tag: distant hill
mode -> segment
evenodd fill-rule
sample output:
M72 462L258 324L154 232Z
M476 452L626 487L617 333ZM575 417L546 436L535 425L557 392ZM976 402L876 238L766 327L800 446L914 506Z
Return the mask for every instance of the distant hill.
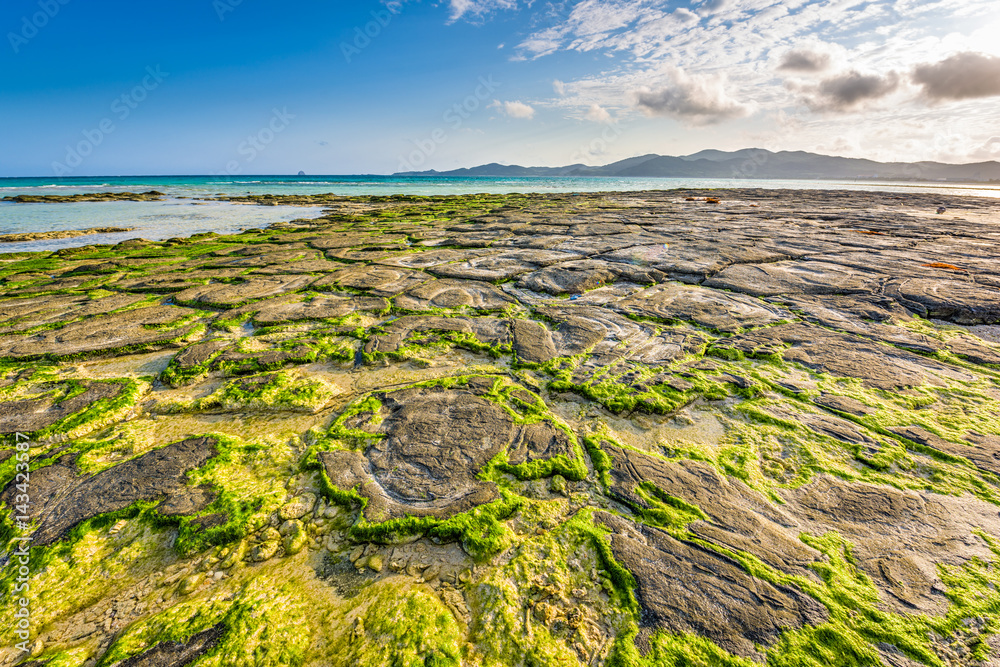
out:
M396 175L415 176L475 176L498 177L563 176L607 176L632 177L803 179L843 179L971 182L1000 181L1000 162L993 161L959 165L925 161L913 163L883 163L870 160L829 156L799 151L774 152L761 149L744 149L733 152L706 150L688 156L666 156L651 154L627 159L597 167L576 164L563 167L526 167L493 163L476 167L445 171L406 172Z

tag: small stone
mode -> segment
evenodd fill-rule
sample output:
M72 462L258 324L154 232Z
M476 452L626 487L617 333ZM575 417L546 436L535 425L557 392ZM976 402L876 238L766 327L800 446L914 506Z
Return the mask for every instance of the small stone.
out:
M312 511L316 501L316 496L313 494L304 494L295 498L281 507L278 512L279 517L283 520L299 519Z
M376 572L381 572L383 568L383 560L381 554L374 554L368 558L367 566L371 569Z
M35 657L39 655L44 651L45 645L41 639L37 639L32 645L29 650L28 657Z
M178 588L178 593L181 595L188 595L195 591L202 581L202 574L197 573L184 578L181 582Z
M269 518L266 514L255 514L247 522L247 529L251 532L255 532L263 528L268 524Z
M566 479L560 475L556 474L550 479L549 486L550 491L562 495L566 495L567 491Z
M296 519L300 519L309 511L306 505L296 502L291 502L282 506L278 511L278 516L280 520L284 521Z
M277 552L280 545L276 540L274 541L266 541L255 546L251 552L251 559L255 562L263 562L273 557Z
M300 552L308 541L308 535L303 529L297 532L294 532L285 536L284 543L285 555L288 556L294 555Z
M297 535L304 531L304 524L300 521L296 519L287 520L279 527L279 534L284 537L291 535Z
M587 594L587 590L583 588L576 588L572 590L572 594L574 598L581 599L585 598Z
M353 564L361 559L365 552L364 546L357 546L352 550L349 558Z
M220 569L230 569L244 558L246 550L245 542L241 542L227 554L219 564Z

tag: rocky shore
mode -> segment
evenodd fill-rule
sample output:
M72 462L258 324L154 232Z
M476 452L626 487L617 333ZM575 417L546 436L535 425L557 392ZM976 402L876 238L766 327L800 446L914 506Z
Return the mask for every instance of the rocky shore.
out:
M4 234L0 235L0 243L9 243L67 238L72 238L96 234L113 233L126 233L134 230L134 228L110 227L98 227L81 230L67 230L32 232Z
M111 192L68 195L17 195L3 197L1 201L20 203L67 203L90 202L125 201L159 201L166 195L157 191L152 190L143 193L121 192Z
M323 205L325 216L227 236L213 234L0 257L0 529L4 618L14 618L22 595L30 611L30 639L21 653L15 624L0 626L0 664L41 666L326 665L916 666L992 665L1000 653L1000 201L955 196L830 191L681 191L427 197L259 196L227 199L257 204ZM9 559L20 537L33 545L26 576Z

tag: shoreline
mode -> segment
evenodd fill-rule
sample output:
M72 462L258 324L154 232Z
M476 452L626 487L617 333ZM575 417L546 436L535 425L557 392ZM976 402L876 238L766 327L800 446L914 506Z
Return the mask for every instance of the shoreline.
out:
M99 193L93 200L51 201L24 203L0 202L0 236L10 236L10 241L0 244L0 253L45 253L89 243L112 245L136 236L160 240L206 232L235 233L248 228L261 228L273 223L322 214L318 207L289 206L265 207L249 207L232 202L207 200L186 200L168 197L137 201L129 197L109 199ZM78 242L72 241L88 230L95 236Z
M220 195L213 198L161 198L170 196L158 192L144 193L138 196L151 198L135 199L135 193L117 193L107 192L81 196L72 203L94 204L112 201L148 201L155 202L188 200L192 205L219 203L266 207L277 206L312 208L364 204L391 204L405 202L464 200L470 194L428 195L395 194L389 195L339 195L330 193L306 195L294 194ZM506 193L514 197L553 196L607 197L683 194L712 194L757 195L770 192L790 193L808 196L848 196L871 195L894 196L898 194L890 191L833 189L821 190L816 189L798 190L783 188L770 189L758 188L728 188L678 188L658 190L546 193ZM0 251L4 249L4 244L35 240L73 238L85 235L136 231L132 228L95 228L22 232L0 235ZM991 202L991 197L970 197L962 196L961 200L948 198L957 196L920 193L920 204L929 207L939 201L961 210L966 200L979 200L983 203ZM32 196L30 201L10 202L10 196L4 201L26 205L67 203L64 196ZM276 225L280 227L300 219L267 223L264 227L249 228L267 230ZM0 252L1 259L4 255L54 252L45 250ZM323 208L322 213L314 218L303 218L300 220L321 220L337 208ZM113 247L114 243L101 244L81 244L86 246ZM246 230L241 230L222 235L240 234ZM3 239L11 237L23 237L7 241ZM201 234L214 232L195 232Z

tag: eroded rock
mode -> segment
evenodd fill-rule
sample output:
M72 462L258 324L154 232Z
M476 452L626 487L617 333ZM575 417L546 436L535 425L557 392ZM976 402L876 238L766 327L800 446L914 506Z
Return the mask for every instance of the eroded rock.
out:
M203 465L217 453L215 440L206 437L188 439L147 453L89 477L78 477L71 457L64 457L52 465L41 468L32 473L31 514L39 519L39 526L32 536L35 544L46 545L62 538L77 524L87 519L126 508L138 501L163 500L157 509L165 516L196 513L208 505L214 496L209 489L187 486L187 473ZM17 490L12 482L0 494L0 500L11 506Z
M763 657L755 645L771 645L786 630L798 628L805 624L817 625L827 620L828 612L821 604L795 589L776 585L754 578L733 561L714 552L673 538L666 532L605 513L599 513L597 519L612 531L611 548L616 558L633 573L638 582L637 597L644 612L637 644L642 648L652 631L660 629L676 634L693 633L707 637L732 653L763 662Z

